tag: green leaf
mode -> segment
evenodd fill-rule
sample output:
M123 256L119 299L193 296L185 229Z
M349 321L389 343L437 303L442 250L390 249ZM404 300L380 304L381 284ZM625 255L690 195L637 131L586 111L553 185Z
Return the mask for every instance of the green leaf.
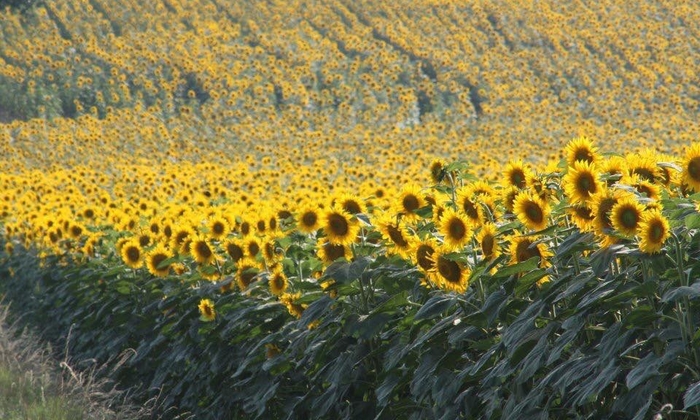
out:
M362 257L350 263L343 261L338 261L331 264L324 272L324 278L331 278L340 283L348 283L358 279L369 265L371 261L370 257Z
M700 214L691 214L685 218L684 223L687 229L696 229L700 228Z
M643 383L649 379L659 374L659 368L663 360L653 353L649 353L646 357L639 361L635 367L629 372L626 378L626 384L629 389L631 389Z
M684 409L686 410L699 404L700 404L700 382L696 382L689 387L686 391L683 398L684 402Z
M682 286L674 288L666 292L662 297L661 302L666 303L673 303L685 297L694 298L700 295L700 282L696 282L690 286Z
M451 308L455 303L455 299L449 295L437 294L431 298L419 309L414 318L415 321L426 319L431 319Z
M499 269L493 276L495 278L505 278L515 274L518 274L528 272L538 268L540 258L536 256L525 261Z

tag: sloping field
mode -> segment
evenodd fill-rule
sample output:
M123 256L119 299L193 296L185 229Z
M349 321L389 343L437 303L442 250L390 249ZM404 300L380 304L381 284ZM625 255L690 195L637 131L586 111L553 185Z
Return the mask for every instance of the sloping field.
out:
M69 346L72 356L113 366L112 376L139 400L157 399L158 414L168 418L514 418L700 416L700 318L698 310L700 151L698 139L700 8L692 2L425 1L298 1L164 0L155 2L58 0L0 11L0 290L29 323L45 329L45 338Z

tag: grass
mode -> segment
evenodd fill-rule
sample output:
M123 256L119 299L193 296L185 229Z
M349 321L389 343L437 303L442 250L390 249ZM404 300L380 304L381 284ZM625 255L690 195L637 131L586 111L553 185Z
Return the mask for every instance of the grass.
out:
M7 324L8 306L0 307L0 420L40 419L51 420L106 419L131 419L147 417L149 409L141 407L136 408L129 405L124 392L115 389L114 384L107 379L98 379L97 368L81 372L72 369L66 357L62 362L53 357L50 347L41 343L38 338L26 330L20 331L13 325Z

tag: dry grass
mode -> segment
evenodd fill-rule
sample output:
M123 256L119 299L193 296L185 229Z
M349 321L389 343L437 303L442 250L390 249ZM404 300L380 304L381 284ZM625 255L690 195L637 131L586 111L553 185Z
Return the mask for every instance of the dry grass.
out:
M114 383L106 377L98 366L83 370L76 370L66 355L61 361L52 356L51 348L42 342L34 335L7 323L8 306L0 306L0 418L8 420L23 419L71 420L82 419L135 419L148 417L151 411L150 407L137 407L129 404L127 393L116 389Z

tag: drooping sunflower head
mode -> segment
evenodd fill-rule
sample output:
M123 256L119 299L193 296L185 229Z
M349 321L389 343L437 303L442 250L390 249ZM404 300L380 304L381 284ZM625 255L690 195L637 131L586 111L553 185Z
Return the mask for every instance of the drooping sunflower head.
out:
M569 168L567 173L562 180L563 187L565 192L568 197L571 204L584 204L588 202L592 196L599 192L602 188L596 168L586 161L576 161L573 166Z
M252 282L255 281L260 271L258 263L256 261L249 258L243 258L237 265L237 270L235 276L236 281L241 291L245 291Z
M526 188L528 178L533 175L531 170L524 164L522 160L515 161L510 161L506 166L503 176L502 185L506 187L511 186L520 189Z
M329 242L344 245L348 245L355 242L360 229L359 223L357 219L343 210L336 207L325 211L321 220L321 226Z
M170 250L167 249L163 244L159 244L147 254L146 263L148 270L152 275L159 277L167 277L171 268L171 264L166 262L166 261L173 256Z
M430 165L429 170L431 179L434 184L438 184L443 181L446 175L445 169L446 165L442 159L434 159Z
M613 228L622 235L628 237L632 237L636 234L640 224L642 215L645 209L634 197L628 197L618 201L612 208L609 216Z
M471 229L470 222L466 216L452 209L447 209L443 215L438 228L438 232L443 236L445 246L452 250L458 250L464 247L471 237Z
M683 184L687 185L688 188L696 192L700 192L700 143L696 143L688 149L681 164L682 171L681 174L681 180Z
M551 211L547 202L527 191L521 191L516 197L513 205L515 214L520 222L530 230L543 230L547 225L549 215Z
M665 242L670 236L670 226L666 217L662 215L661 210L653 209L645 211L640 222L638 231L639 241L639 248L642 252L650 254L657 253L661 251Z
M599 159L598 154L598 149L591 140L584 136L581 136L570 141L567 145L565 151L568 166L573 167L577 161L586 162L589 164L594 164Z

